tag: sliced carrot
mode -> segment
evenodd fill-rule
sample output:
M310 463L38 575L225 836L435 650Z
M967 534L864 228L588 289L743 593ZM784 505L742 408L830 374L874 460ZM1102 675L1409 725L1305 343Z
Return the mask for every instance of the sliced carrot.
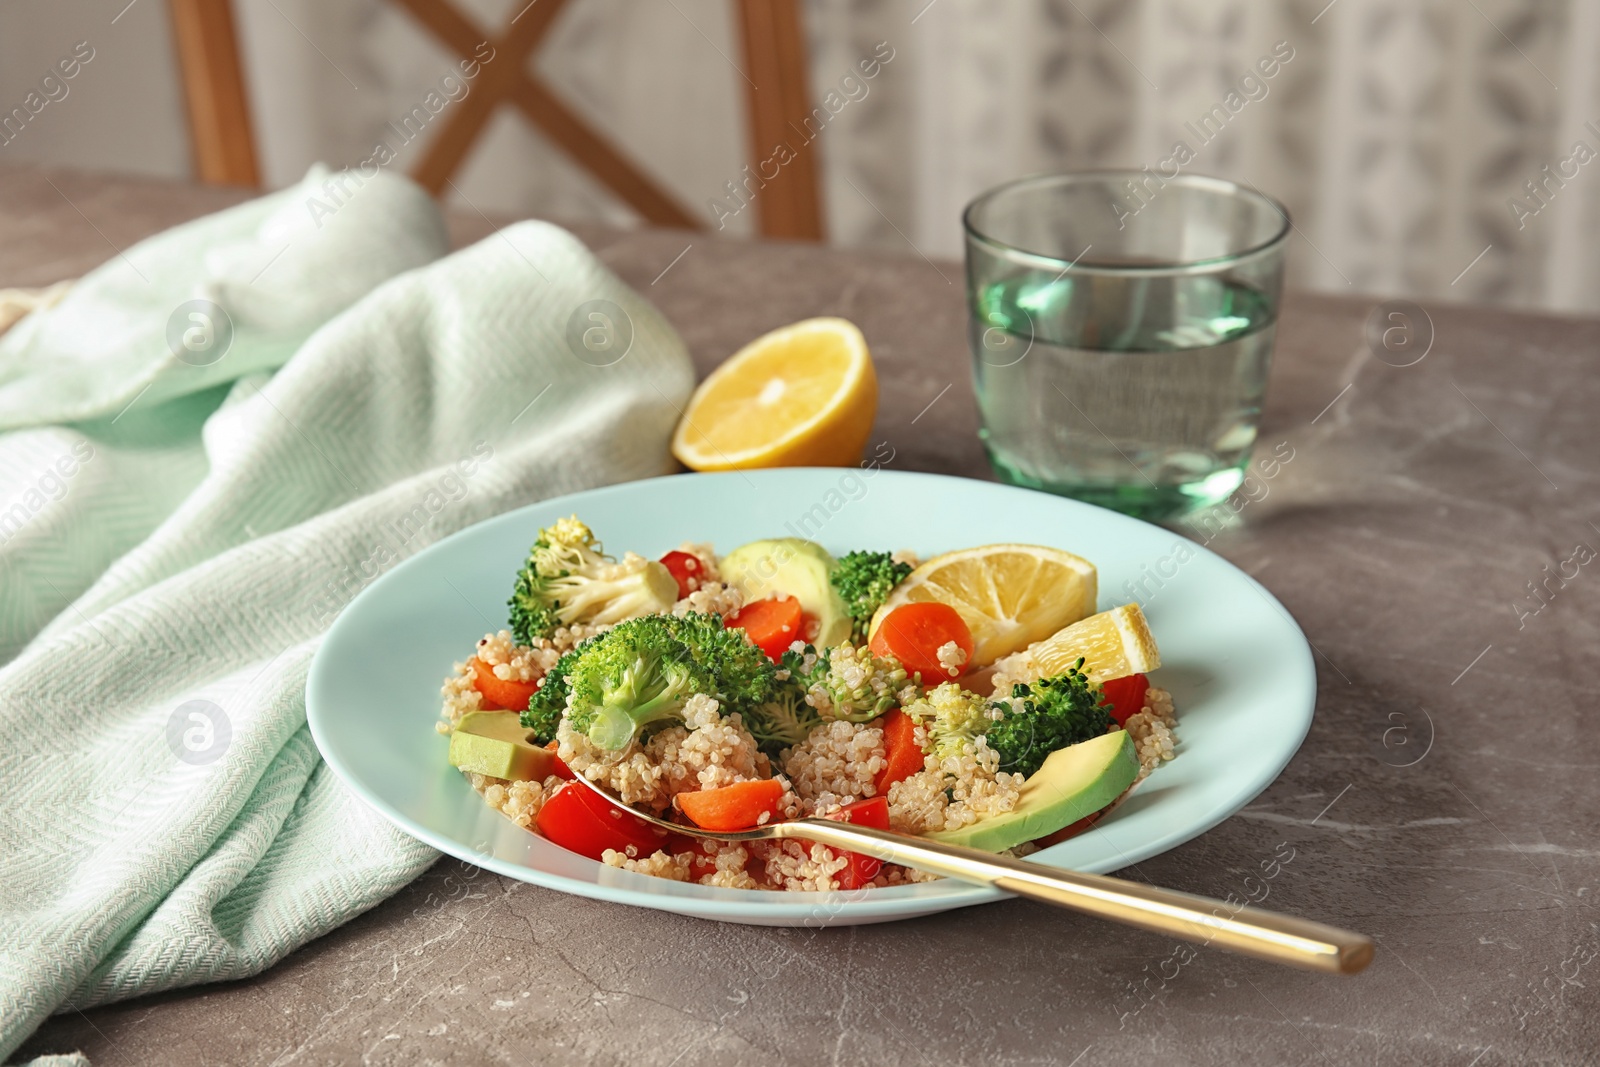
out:
M887 713L882 721L886 755L885 765L878 773L875 779L877 795L886 795L892 785L923 769L924 765L924 753L915 738L915 722L901 710L897 708Z
M760 824L763 812L768 816L768 822L782 817L779 807L785 792L783 783L773 779L740 782L713 789L681 793L675 797L676 806L696 825L707 830L737 830L750 828Z
M969 627L954 608L940 602L926 601L903 604L891 611L883 620L870 642L870 649L875 655L895 657L909 673L920 674L922 685L931 686L956 678L968 668L975 646ZM953 672L938 661L938 649L953 641L965 655L964 663Z
M539 687L540 683L500 679L495 675L491 666L475 655L471 662L473 673L473 685L483 698L482 705L483 710L503 710L526 711L533 694Z
M804 639L804 614L797 598L790 597L752 601L726 618L725 627L732 629L743 629L748 639L763 650L774 661L778 660L794 641Z

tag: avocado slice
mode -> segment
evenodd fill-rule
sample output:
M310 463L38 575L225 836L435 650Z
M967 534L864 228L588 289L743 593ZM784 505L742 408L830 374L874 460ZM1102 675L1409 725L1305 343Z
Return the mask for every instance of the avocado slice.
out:
M519 713L512 711L476 711L464 716L451 734L448 759L451 765L463 770L507 780L539 781L556 772L557 758L552 752L535 744L529 739L530 731L521 725Z
M820 648L837 645L849 639L852 624L845 603L830 583L830 575L837 566L836 560L817 543L797 538L782 538L751 542L733 550L720 561L719 569L724 581L738 589L747 602L777 595L795 597L805 612L817 620L818 630L811 642Z
M1118 730L1053 752L1033 775L1022 784L1017 808L953 831L938 831L925 834L929 839L996 852L1045 836L1107 806L1132 784L1141 769L1132 737L1125 730Z

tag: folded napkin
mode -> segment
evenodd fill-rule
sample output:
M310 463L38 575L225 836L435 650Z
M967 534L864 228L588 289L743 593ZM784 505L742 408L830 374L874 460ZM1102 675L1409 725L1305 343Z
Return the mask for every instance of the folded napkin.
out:
M130 249L0 339L0 426L22 427L0 437L0 664L0 785L0 1060L11 1053L48 1014L194 983L248 976L393 893L437 858L351 798L321 762L305 725L303 689L309 660L337 608L395 562L448 533L533 499L669 470L666 440L694 381L684 346L664 320L560 228L523 222L433 264L444 234L433 206L401 178L370 179L318 228L295 221L320 176L305 185L179 228ZM233 324L227 352L213 361L168 343L172 309L192 298L221 304Z

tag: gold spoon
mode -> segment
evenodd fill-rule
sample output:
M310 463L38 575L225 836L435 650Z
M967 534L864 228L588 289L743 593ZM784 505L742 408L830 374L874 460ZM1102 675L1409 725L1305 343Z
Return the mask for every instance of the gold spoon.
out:
M1084 874L966 848L817 817L780 821L741 831L712 831L662 820L627 807L616 796L579 773L574 780L649 824L676 833L723 842L794 839L816 842L977 885L988 886L1031 899L1274 962L1330 973L1356 974L1372 960L1375 945L1367 936L1307 920L1101 875Z

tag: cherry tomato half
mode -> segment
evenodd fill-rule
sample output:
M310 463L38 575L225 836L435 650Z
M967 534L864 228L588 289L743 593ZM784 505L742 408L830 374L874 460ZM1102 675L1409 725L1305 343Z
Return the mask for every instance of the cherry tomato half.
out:
M1102 704L1119 726L1125 726L1128 718L1142 710L1149 684L1146 676L1141 673L1104 682L1102 687L1104 695Z
M852 802L828 817L855 825L884 830L889 830L889 811L887 798L882 795ZM864 887L881 872L882 860L852 852L844 852L849 864L836 876L839 889L851 890Z
M541 835L569 850L599 861L607 849L623 852L633 845L635 858L647 857L665 845L667 836L604 800L582 785L573 784L559 788L541 808L534 824Z

